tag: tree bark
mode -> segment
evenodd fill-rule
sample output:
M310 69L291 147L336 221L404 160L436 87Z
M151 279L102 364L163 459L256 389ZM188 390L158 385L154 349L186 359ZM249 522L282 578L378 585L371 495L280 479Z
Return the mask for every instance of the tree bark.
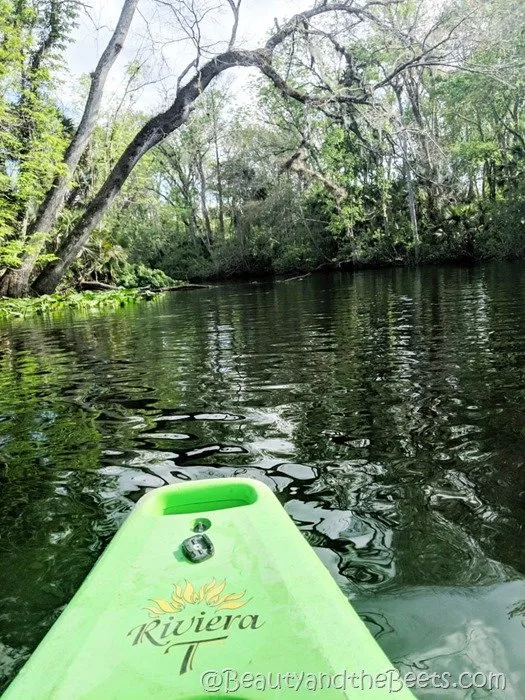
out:
M353 263L359 262L358 250L352 225L345 214L343 207L344 201L348 198L349 193L345 188L309 166L307 163L307 151L304 142L303 142L296 153L283 165L283 169L297 172L301 176L320 181L333 196L335 209L344 225L346 236L350 245L351 259Z
M35 50L30 56L27 67L23 69L21 74L20 99L16 109L19 117L20 125L19 136L22 146L19 155L19 162L23 173L26 158L31 150L35 127L35 120L32 110L32 102L37 99L40 83L39 75L44 61L60 39L61 35L60 26L62 17L59 0L52 0L49 7L48 23L47 30ZM27 234L30 211L30 205L27 201L22 203L16 215L16 222L20 237L23 241ZM16 24L18 18L28 9L21 3L14 8L14 19ZM33 31L38 20L35 14L31 31Z
M0 295L18 297L27 294L30 278L42 249L62 207L69 188L70 180L85 150L95 126L100 109L105 84L109 73L124 44L138 4L138 0L125 0L116 28L101 57L91 77L90 89L81 121L64 156L65 172L56 179L39 209L35 220L28 228L29 251L24 258L20 267L6 272L0 283Z

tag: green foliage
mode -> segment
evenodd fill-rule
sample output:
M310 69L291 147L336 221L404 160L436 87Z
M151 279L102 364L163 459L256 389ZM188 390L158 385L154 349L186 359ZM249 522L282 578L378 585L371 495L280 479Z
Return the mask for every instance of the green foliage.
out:
M0 236L0 267L11 267L16 268L19 264L20 257L25 249L23 242L19 240L7 240L4 242Z
M23 254L27 252L24 236L27 223L51 186L55 177L63 170L62 160L68 137L66 123L56 103L55 94L59 84L58 71L61 67L61 55L73 26L78 6L73 0L66 0L60 3L44 0L38 3L27 0L0 0L0 265L17 267Z
M44 295L37 298L13 299L0 299L0 319L24 318L35 315L47 315L74 309L85 312L111 308L117 308L136 303L143 299L151 300L159 297L159 294L151 294L145 295L138 290L131 289L102 292L86 292L78 293L72 292L61 294Z
M141 263L130 263L126 262L122 269L115 278L114 281L121 286L129 288L153 286L157 288L164 287L176 284L175 280L165 274L162 270L156 269L152 269Z
M486 226L482 228L476 239L476 255L482 259L523 259L525 255L525 186L522 185L519 193L510 200L500 200L493 203L484 215L487 220Z
M129 287L170 286L174 280L286 273L345 263L376 265L524 256L523 215L525 164L525 82L522 69L525 58L525 9L515 0L487 0L473 17L469 2L448 0L437 7L429 0L418 3L406 0L392 7L377 6L378 21L353 29L343 24L337 29L337 44L299 29L293 41L275 52L275 65L293 86L317 97L315 104L286 98L267 79L253 86L253 101L240 107L227 87L208 88L192 107L190 118L158 148L142 157L62 283L67 287L89 280ZM62 157L74 127L56 105L63 51L72 31L78 5L74 0L0 0L0 270L17 267L29 249L24 232L62 166ZM53 258L61 242L73 228L127 146L151 115L136 110L135 95L144 79L142 62L134 61L126 67L127 90L114 104L109 100L72 181L67 203L36 267ZM441 47L405 70L397 70L433 43ZM354 95L356 103L330 103L329 95ZM319 97L328 101L319 110ZM374 89L390 73L393 77Z

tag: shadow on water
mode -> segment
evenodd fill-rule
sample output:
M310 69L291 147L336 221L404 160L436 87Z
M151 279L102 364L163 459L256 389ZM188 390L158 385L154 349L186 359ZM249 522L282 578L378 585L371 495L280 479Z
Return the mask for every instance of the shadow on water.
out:
M455 672L490 669L508 673L507 698L516 697L525 680L523 613L525 608L523 528L525 509L524 436L525 277L517 265L498 265L475 269L388 270L314 277L298 282L237 285L167 297L160 302L96 316L72 316L0 326L0 523L2 566L0 570L0 670L6 682L43 636L139 497L160 485L186 480L239 475L256 478L270 485L344 591L358 607L382 645L401 668L451 669ZM457 691L449 697L485 697L484 691Z

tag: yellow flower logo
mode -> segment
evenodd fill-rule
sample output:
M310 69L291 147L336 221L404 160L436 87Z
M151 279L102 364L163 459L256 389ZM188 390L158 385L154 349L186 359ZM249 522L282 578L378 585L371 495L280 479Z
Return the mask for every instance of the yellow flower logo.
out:
M207 605L216 611L223 610L235 610L242 607L248 603L250 599L245 599L245 593L224 593L226 586L226 581L219 583L215 579L196 590L190 581L186 580L184 587L174 584L174 589L170 600L158 599L153 600L155 605L146 608L152 618L157 618L163 615L177 613L189 605Z

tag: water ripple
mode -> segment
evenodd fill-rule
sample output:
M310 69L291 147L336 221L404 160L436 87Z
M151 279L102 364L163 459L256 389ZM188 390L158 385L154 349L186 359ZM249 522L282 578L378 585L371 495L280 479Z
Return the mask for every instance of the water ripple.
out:
M525 312L524 275L518 266L495 266L476 269L397 270L314 277L295 285L272 284L227 286L91 318L43 319L0 327L0 516L2 566L0 570L1 628L0 670L8 679L48 628L141 495L162 485L197 479L243 476L260 480L272 488L346 594L363 602L369 624L402 667L458 668L474 657L488 663L490 634L501 641L496 658L515 680L524 671L508 644L508 630L523 629L523 602L509 586L525 574L524 525ZM500 592L500 606L508 599L509 613L482 625L484 594L487 585ZM405 598L417 612L426 600L429 613L420 617L427 633L416 636ZM458 616L442 623L444 604Z

